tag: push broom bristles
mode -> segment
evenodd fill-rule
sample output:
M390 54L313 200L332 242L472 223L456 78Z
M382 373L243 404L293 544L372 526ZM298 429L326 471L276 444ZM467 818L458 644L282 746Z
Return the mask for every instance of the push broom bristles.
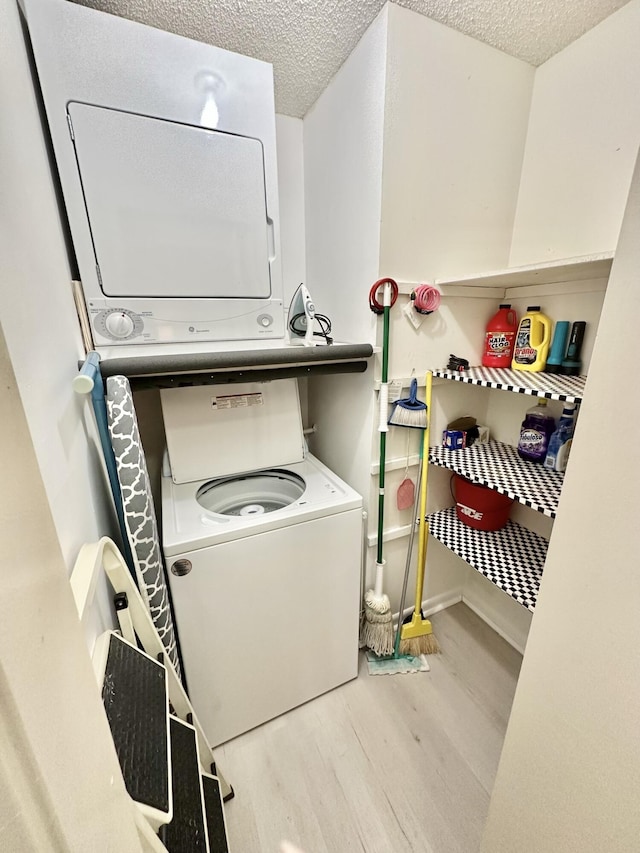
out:
M408 637L403 640L401 635L400 645L399 649L401 654L415 656L436 654L440 653L440 648L437 639L433 633L430 621L424 618L421 612L419 621L421 630L426 632L416 636ZM411 623L410 624L404 627L409 627Z

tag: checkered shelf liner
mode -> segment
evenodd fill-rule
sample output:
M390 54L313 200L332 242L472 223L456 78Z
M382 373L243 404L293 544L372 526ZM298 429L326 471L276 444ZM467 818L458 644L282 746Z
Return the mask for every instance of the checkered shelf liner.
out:
M457 520L455 507L428 515L430 534L468 563L481 574L530 611L534 611L546 556L547 542L540 536L512 521L498 531L482 531L471 528Z
M440 446L431 447L429 453L429 461L433 464L449 469L471 481L488 487L494 491L507 496L549 517L555 517L563 481L565 475L545 468L540 464L526 461L520 458L515 448L492 439L488 444L475 444L468 448L457 450L450 450Z
M501 368L489 368L478 366L462 371L454 371L443 369L433 370L433 376L522 394L564 401L581 401L583 395L586 376L564 376L545 373L532 373Z

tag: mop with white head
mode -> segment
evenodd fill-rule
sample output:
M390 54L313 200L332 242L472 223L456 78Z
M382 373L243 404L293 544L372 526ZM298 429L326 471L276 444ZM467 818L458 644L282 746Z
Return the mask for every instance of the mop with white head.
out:
M382 592L384 561L376 564L376 580L374 589L367 591L364 598L364 611L360 638L361 646L366 647L379 656L383 657L393 654L394 648L394 632L390 601L387 595Z

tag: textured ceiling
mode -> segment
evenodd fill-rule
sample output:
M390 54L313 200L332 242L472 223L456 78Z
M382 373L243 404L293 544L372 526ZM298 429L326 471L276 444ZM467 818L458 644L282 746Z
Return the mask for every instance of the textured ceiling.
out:
M301 118L312 105L349 54L384 4L384 0L252 0L80 0L85 5L270 62L274 67L277 112ZM628 0L397 0L398 4L413 10L535 65L539 65L625 4Z

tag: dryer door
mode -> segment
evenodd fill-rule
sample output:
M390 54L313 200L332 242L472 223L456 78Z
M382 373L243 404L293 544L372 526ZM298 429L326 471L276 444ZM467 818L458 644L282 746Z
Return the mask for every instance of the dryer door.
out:
M271 293L270 268L272 236L266 208L263 148L260 140L80 103L68 104L78 165L102 289L107 297L217 297L268 298Z

